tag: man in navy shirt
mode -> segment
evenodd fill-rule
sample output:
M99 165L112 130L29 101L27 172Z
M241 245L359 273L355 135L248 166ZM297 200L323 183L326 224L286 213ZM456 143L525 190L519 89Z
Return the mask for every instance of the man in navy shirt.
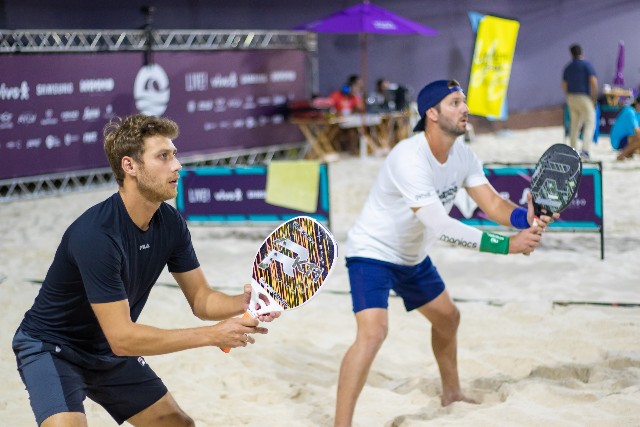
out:
M578 137L582 129L582 147L580 151L581 157L588 160L591 141L595 132L596 120L595 104L598 96L598 83L596 74L592 64L584 59L581 45L575 44L569 48L573 59L565 68L563 74L562 87L565 94L570 118L570 129L569 134L571 146L578 151Z
M187 224L177 211L165 201L176 197L180 166L172 140L178 136L178 126L171 119L134 115L109 123L105 129L104 149L119 185L118 192L85 212L66 230L38 295L19 326L13 341L19 372L28 392L37 423L43 426L87 426L83 403L86 396L103 406L120 425L126 420L136 426L193 426L194 422L178 405L162 382L141 356L164 354L204 346L227 348L240 347L255 342L250 334L268 332L258 324L278 317L277 312L255 319L234 317L244 312L250 303L251 287L245 284L244 294L232 296L210 289L193 248ZM136 323L152 288L165 266L172 273L196 316L204 320L224 320L216 324L194 328L169 330Z

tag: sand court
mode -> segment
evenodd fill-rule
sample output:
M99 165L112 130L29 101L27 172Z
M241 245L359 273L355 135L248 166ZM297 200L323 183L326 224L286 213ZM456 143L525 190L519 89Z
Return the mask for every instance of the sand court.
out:
M379 353L357 405L353 426L415 427L420 426L640 426L640 239L639 196L640 158L617 163L607 137L602 136L590 155L603 164L605 260L600 260L599 235L591 233L547 233L540 248L530 256L499 256L456 249L440 243L431 256L463 314L459 334L459 368L463 389L481 404L456 403L443 409L439 404L440 379L430 346L430 327L418 313L406 313L399 298L390 298L390 334ZM308 306L288 312L270 325L269 335L256 337L257 344L225 354L216 348L199 349L145 358L199 426L332 426L339 364L356 331L348 287L343 251L325 288ZM85 210L116 191L112 188L0 204L0 319L5 327L0 332L0 411L3 426L29 426L35 424L25 389L17 372L11 346L12 335L38 291L37 280L43 280L65 228ZM211 285L235 294L248 279L255 251L272 227L223 227L191 226L195 249ZM348 230L358 214L383 158L351 158L332 162L329 167L332 231L342 245ZM563 129L553 126L499 134L479 134L470 146L486 162L535 162L549 145L563 141ZM139 321L160 327L187 327L199 324L170 275L164 272ZM98 427L116 425L102 408L87 400L88 425Z

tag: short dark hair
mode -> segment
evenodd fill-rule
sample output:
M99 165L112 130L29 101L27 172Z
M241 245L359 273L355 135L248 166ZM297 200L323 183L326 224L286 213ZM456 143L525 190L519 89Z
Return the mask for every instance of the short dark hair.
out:
M574 44L570 46L570 51L573 57L576 58L582 55L582 47L578 44Z

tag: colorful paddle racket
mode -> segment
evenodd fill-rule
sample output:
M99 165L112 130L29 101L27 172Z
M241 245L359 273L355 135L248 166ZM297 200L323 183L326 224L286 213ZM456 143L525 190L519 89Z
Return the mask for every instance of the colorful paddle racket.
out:
M243 317L254 317L271 312L282 312L297 308L309 302L318 292L326 281L338 255L337 243L329 230L315 219L305 216L299 216L285 222L275 229L264 241L257 252L254 262L251 281L252 291L249 307ZM262 298L268 300L269 304L265 303ZM227 347L222 351L229 352Z
M549 215L562 212L570 204L577 192L582 174L582 163L579 154L572 148L565 144L554 144L545 151L539 160L532 175L531 186L534 208L534 214L537 219L541 214Z

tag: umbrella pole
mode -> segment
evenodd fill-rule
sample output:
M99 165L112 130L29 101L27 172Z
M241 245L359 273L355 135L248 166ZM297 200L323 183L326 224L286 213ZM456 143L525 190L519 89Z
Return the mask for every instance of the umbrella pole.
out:
M363 100L366 101L367 93L368 93L367 88L367 62L368 40L368 33L360 33L360 38L361 60L361 76L363 83Z

